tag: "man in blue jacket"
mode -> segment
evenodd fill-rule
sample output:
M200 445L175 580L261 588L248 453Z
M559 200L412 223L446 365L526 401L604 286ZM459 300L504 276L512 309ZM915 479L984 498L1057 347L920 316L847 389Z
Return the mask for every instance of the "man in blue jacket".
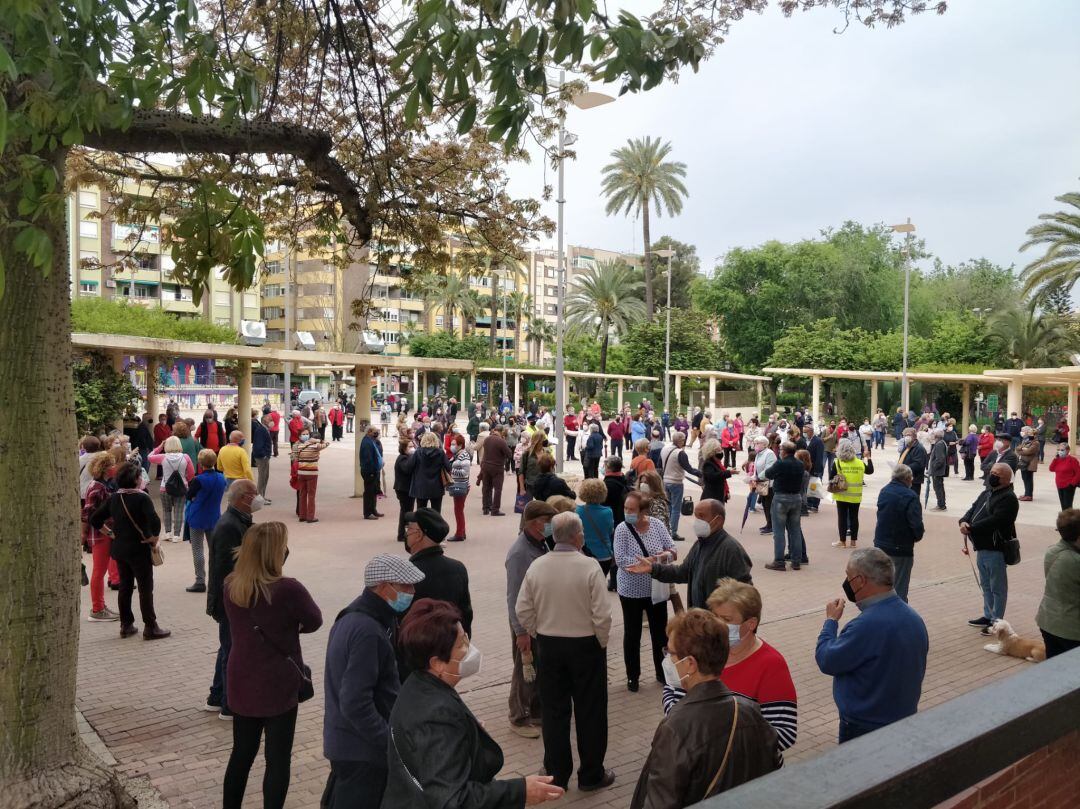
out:
M807 449L810 455L811 463L810 476L822 480L825 473L825 448L823 440L815 432L812 426L806 425L802 429L807 442ZM820 498L807 496L807 502L808 508L811 513L819 512Z
M924 526L918 494L911 488L912 471L906 464L897 464L893 472L891 481L880 491L877 503L878 511L873 545L885 552L891 559L894 569L894 589L899 597L906 603L908 599L908 592L913 560L913 544L921 540L924 534Z
M257 491L267 505L272 502L265 497L268 483L270 468L270 460L273 450L272 436L268 425L273 422L269 415L260 417L259 410L253 408L251 412L251 425L252 447L251 461L257 472Z
M379 807L386 784L389 717L399 690L399 678L395 653L398 617L411 606L416 584L424 580L424 575L414 564L399 556L383 554L374 557L365 568L363 593L337 616L329 634L324 675L325 703L323 736L324 754L331 764L331 771L320 804L323 809L352 809L356 807Z
M822 673L833 677L833 696L839 712L839 742L843 743L916 713L926 666L928 636L924 622L914 610L900 599L893 589L893 565L887 554L877 548L855 550L849 558L843 588L847 599L855 603L861 612L837 634L845 603L841 597L826 604L826 620L817 640L816 661Z
M363 499L363 518L373 520L383 516L376 508L380 473L383 466L383 458L377 439L379 432L379 428L375 426L369 426L366 430L360 445L359 456L360 471L364 486Z

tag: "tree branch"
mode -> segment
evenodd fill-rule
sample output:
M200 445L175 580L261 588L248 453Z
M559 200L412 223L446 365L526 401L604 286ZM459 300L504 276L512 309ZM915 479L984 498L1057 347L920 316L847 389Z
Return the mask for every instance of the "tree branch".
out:
M355 229L357 236L363 244L370 240L372 233L371 213L361 197L360 189L339 161L332 156L333 142L328 133L282 122L237 120L228 123L211 116L196 117L188 114L159 110L135 110L131 124L125 129L108 129L87 133L85 143L88 147L122 153L148 152L203 153L234 155L241 154L291 155L301 160L322 185L339 200L345 217Z

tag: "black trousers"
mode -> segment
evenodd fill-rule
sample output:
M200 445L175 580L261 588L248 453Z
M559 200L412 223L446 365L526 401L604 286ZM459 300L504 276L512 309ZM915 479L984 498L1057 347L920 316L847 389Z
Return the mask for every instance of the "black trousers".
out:
M505 472L501 469L493 470L489 468L481 467L480 476L482 487L482 508L485 514L492 511L501 512L502 489L505 478Z
M376 470L375 472L362 472L361 475L364 485L363 500L363 514L365 517L376 514L376 505L379 486L379 474Z
M542 707L542 735L544 743L544 767L558 785L567 787L573 768L570 738L571 715L574 715L579 758L578 785L592 785L601 781L605 773L604 762L608 738L606 652L595 637L562 638L539 635L536 639L543 663L536 671Z
M407 494L394 490L399 503L399 515L397 533L397 540L401 542L405 542L405 524L404 517L406 513L413 511L415 500Z
M771 486L767 495L759 496L760 503L764 511L764 515L766 520L764 527L771 531L772 531L772 517L771 508L773 497L773 491Z
M723 463L726 468L731 469L735 467L736 463L736 448L733 447L723 448Z
M576 436L566 435L567 457L568 460L575 460L574 454L576 441Z
M643 616L647 615L649 626L655 675L659 681L663 681L664 677L662 667L663 651L667 643L666 627L667 623L667 601L653 605L651 597L641 598L630 598L619 595L624 624L624 636L623 645L624 661L628 680L638 680L641 674L640 651Z
M330 761L331 771L320 802L320 809L379 809L387 781L388 771L385 766L377 766L365 762L351 761Z
M225 772L223 792L223 809L241 809L250 769L258 752L262 736L265 731L265 757L266 763L263 781L263 809L281 809L284 805L290 781L291 754L298 708L294 708L275 717L259 718L233 715L233 749Z
M1074 498L1077 486L1071 485L1066 487L1057 489L1060 503L1062 510L1073 508Z
M118 595L118 608L121 626L128 626L134 624L134 616L131 608L133 592L137 582L140 611L145 626L156 625L156 615L153 596L153 566L151 560L149 546L142 546L130 555L115 557L120 578L120 585Z
M964 461L965 475L964 480L974 480L974 475L975 459L966 457L962 460Z
M598 478L599 457L583 457L582 461L584 476L586 478Z
M1046 649L1046 653L1047 659L1064 653L1080 647L1080 640L1067 639L1054 635L1043 630L1040 630Z
M850 530L852 541L857 541L859 530L859 512L860 504L838 501L835 502L838 520L838 529L840 541L846 541L848 528Z
M1021 470L1021 476L1024 487L1024 497L1033 497L1034 472L1026 470Z
M425 498L417 497L415 501L415 508L429 507L441 513L441 505L443 498L442 494L438 496L430 498Z
M937 506L943 508L946 506L946 501L943 476L932 476L931 480Z

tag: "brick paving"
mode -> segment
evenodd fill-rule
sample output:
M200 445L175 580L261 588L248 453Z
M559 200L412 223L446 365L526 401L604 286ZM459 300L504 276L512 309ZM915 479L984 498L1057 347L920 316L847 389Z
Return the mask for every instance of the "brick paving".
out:
M188 544L165 543L167 563L156 571L156 604L161 623L174 632L170 639L150 644L137 637L120 640L116 624L82 623L77 706L128 776L148 779L170 806L185 809L219 806L223 773L231 747L231 725L199 709L206 697L216 651L216 624L205 615L205 597L183 592L193 578ZM394 497L379 501L387 517L377 523L360 520L361 503L351 498L354 453L351 435L324 451L317 509L319 524L302 526L294 520L286 457L274 458L268 495L275 501L256 516L259 521L281 519L289 525L291 554L286 572L304 582L324 612L325 627L303 638L305 659L314 671L317 697L300 707L287 807L316 807L328 772L321 745L323 662L330 620L360 592L363 566L376 552L404 552L394 540L397 510ZM811 564L798 572L775 573L762 568L771 557L772 538L758 535L762 515L751 515L744 532L738 531L746 486L733 480L728 529L742 541L754 561L754 579L763 594L766 609L760 634L786 655L799 696L799 738L786 759L804 760L835 744L837 717L831 694L831 679L818 672L812 656L826 601L840 595L846 552L829 547L837 533L832 505L804 521ZM977 493L976 485L949 479L950 512L927 515L928 535L917 547L910 601L927 622L931 646L921 705L925 709L1030 665L983 651L984 639L964 622L981 612L981 600L967 559L960 554L956 520ZM483 672L461 684L463 698L504 749L506 776L536 772L542 762L542 741L522 739L509 731L506 720L510 657L503 562L507 545L515 537L516 517L483 518L475 489L467 503L468 542L445 547L468 566L475 612L474 639L484 654ZM659 683L643 681L639 694L627 692L621 653L621 617L616 594L610 594L614 621L608 657L610 691L608 764L617 771L615 786L591 795L571 789L561 801L579 807L626 807L661 715ZM1037 474L1036 502L1020 504L1024 562L1009 570L1010 594L1007 616L1022 636L1038 635L1033 619L1042 591L1042 551L1057 539L1051 527L1058 508L1051 476L1043 466ZM891 448L877 456L878 474L868 479L866 501L872 503L896 455ZM260 807L261 758L252 770L245 806ZM872 544L875 510L871 504L861 510L861 544ZM643 660L648 660L648 632L643 633ZM83 588L83 614L88 611L88 592ZM503 492L508 510L513 488ZM698 488L688 483L687 494L697 496ZM392 456L394 440L384 442ZM856 612L850 604L844 620Z

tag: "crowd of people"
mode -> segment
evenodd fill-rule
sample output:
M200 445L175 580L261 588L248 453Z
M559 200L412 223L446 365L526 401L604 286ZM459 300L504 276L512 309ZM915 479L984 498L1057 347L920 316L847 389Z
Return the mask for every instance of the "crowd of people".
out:
M764 606L746 549L726 528L732 478L747 485L746 514L764 512L763 533L774 537L769 572L798 571L810 562L801 526L829 498L837 513L837 548L850 549L842 587L860 614L839 629L846 599L829 601L815 651L819 670L833 678L841 744L917 712L928 651L927 628L908 600L915 546L925 534L923 511L933 491L936 510L946 510L944 479L979 462L986 486L958 522L965 555L974 549L984 611L968 623L987 633L1005 611L1019 502L1032 499L1034 473L1044 450L1044 426L1004 423L1000 433L970 427L962 440L949 414L901 419L895 465L878 496L873 548L858 545L864 485L889 430L887 416L815 424L806 411L768 417L656 412L647 400L604 421L598 403L568 408L562 418L567 458L580 457L585 478L576 483L555 472L553 413L533 400L524 406L472 404L459 420L457 401L425 401L411 416L404 398L380 405L380 424L361 423L356 460L364 484L363 519L377 521L389 481L399 505L396 536L406 555L378 554L365 565L363 592L333 620L324 669L323 751L331 767L321 806L426 806L460 801L513 808L561 797L576 771L578 790L610 787L617 775L608 765L608 649L614 591L623 617L622 653L628 692L640 691L642 631L647 622L654 679L663 686L663 714L631 800L631 807L682 807L779 768L799 729L796 687L783 653L759 636ZM195 581L187 591L206 594L206 612L217 624L219 646L204 708L233 723L233 747L223 783L224 807L240 807L251 767L265 736L264 806L281 807L286 797L298 703L315 693L299 637L323 626L322 610L300 582L284 575L289 531L283 522L256 523L283 426L299 522L314 522L320 453L354 425L355 402L347 397L325 411L317 402L295 407L286 421L270 404L251 412L251 455L232 407L223 422L209 406L198 424L170 407L154 421L149 413L130 431L83 437L79 445L84 546L91 554L91 621L119 621L121 638L138 633L131 602L137 588L145 639L168 638L154 611L153 574L164 541L191 541ZM499 780L503 752L456 693L461 681L480 672L468 569L444 552L443 543L467 541L465 503L478 486L485 518L508 518L502 492L508 474L514 482L513 512L520 517L505 555L506 609L513 653L507 716L513 733L543 742L543 774ZM1046 553L1046 589L1037 619L1050 657L1080 645L1080 511L1071 509L1080 463L1065 446L1050 463L1061 494L1060 542ZM388 482L383 444L396 411L397 457ZM680 518L690 517L695 541L683 554ZM105 582L118 591L116 613L105 604ZM697 501L685 494L687 475L703 489ZM454 529L441 514L445 497L453 501ZM1019 498L1012 488L1018 470L1026 488ZM576 727L576 768L570 739L572 716Z

